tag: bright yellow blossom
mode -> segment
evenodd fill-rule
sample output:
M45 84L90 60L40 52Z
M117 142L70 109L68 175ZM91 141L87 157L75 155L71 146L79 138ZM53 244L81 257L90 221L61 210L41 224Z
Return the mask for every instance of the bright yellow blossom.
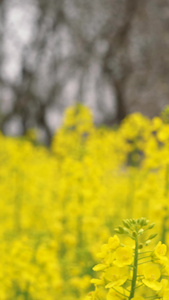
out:
M162 283L157 281L160 278L161 274L160 270L158 266L154 264L149 264L145 266L143 274L144 275L144 279L142 279L142 281L145 285L153 290L158 291L162 288Z
M167 248L167 246L166 245L161 243L161 241L160 241L155 248L153 253L153 257L156 261L157 259L159 263L162 264L166 264L168 260L166 256Z
M118 268L117 266L113 266L109 268L105 271L104 278L109 282L106 286L106 288L110 288L114 286L119 286L123 285L126 281L129 275L129 271L128 267Z
M116 261L115 259L114 264L118 266L119 267L123 267L129 265L131 265L133 261L133 249L129 246L123 246L125 247L120 247L116 250L115 255Z
M98 264L94 266L93 269L95 271L100 271L105 269L106 267L107 269L107 265L103 264Z
M116 250L120 245L120 241L117 235L113 235L115 236L109 238L108 243L108 248L112 250Z
M123 288L119 287L114 288L116 289L110 289L107 295L106 300L124 300L128 299L126 297L126 292Z

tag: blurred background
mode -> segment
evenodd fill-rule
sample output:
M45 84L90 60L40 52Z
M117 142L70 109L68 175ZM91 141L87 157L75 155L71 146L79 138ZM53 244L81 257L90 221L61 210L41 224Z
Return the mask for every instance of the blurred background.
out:
M0 0L0 128L5 135L23 135L31 128L36 128L41 139L50 144L52 135L61 123L63 114L66 107L78 102L84 103L92 109L96 124L105 124L111 126L119 122L129 113L138 111L150 117L158 115L165 105L169 103L169 0L52 0Z

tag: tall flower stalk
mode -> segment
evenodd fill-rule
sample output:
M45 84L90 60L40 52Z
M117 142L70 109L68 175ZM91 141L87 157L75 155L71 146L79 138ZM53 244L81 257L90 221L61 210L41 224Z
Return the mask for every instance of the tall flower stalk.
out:
M132 280L131 285L131 290L130 294L129 299L132 299L134 296L135 289L136 287L137 275L138 259L138 238L136 234L135 240L135 244L134 257L133 272Z

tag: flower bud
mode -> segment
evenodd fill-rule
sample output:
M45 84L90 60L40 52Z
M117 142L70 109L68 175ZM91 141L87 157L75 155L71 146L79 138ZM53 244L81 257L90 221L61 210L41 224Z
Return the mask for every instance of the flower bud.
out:
M153 223L149 225L148 228L148 229L152 229L155 225L155 223Z
M129 220L123 220L123 222L124 226L128 228L129 229L130 229L130 225L128 221Z
M137 235L136 231L133 231L132 234L133 237L136 237Z
M140 235L144 233L144 229L142 227L138 232Z
M140 243L138 247L140 249L142 249L144 245L141 243Z
M157 235L157 233L150 235L148 239L150 240L156 237Z
M147 247L151 242L151 240L147 240L145 244Z

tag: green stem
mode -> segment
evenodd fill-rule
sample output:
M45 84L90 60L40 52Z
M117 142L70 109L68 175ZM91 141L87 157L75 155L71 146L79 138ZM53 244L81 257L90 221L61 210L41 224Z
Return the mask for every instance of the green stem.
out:
M149 256L151 255L147 256L146 256L138 258L138 260L142 260L143 259L151 257Z
M154 251L146 251L138 253L139 255L147 253L152 253Z
M162 231L161 238L162 243L165 243L166 241L166 237L167 229L166 225L168 218L168 216L165 216L163 219L162 227Z
M135 248L134 259L133 274L131 286L131 290L129 298L129 300L133 298L134 298L135 289L136 287L137 273L138 257L138 238L136 235L135 242Z
M141 262L143 263L138 263L138 265L140 265L150 262L152 262L152 260L148 260L150 261Z

